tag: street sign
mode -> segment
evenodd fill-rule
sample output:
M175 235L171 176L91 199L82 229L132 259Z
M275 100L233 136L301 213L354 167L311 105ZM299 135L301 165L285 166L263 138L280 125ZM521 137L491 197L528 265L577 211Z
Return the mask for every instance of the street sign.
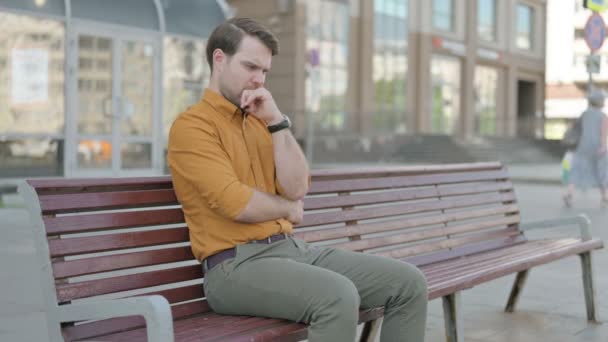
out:
M584 33L585 40L591 51L594 52L600 49L606 37L606 26L603 19L601 15L597 13L593 13L589 18L585 26Z
M589 73L593 73L597 74L600 73L601 59L601 55L597 54L587 55L586 62L587 72Z

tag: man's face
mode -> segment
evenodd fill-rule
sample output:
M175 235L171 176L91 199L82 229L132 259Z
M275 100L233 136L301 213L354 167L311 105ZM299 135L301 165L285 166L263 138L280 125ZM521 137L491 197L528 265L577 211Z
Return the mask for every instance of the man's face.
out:
M271 50L264 45L258 38L247 35L245 35L242 40L238 50L233 56L227 56L220 64L220 68L218 68L219 84L221 94L238 107L240 107L241 96L244 90L256 89L264 86L266 74L270 69L272 56Z

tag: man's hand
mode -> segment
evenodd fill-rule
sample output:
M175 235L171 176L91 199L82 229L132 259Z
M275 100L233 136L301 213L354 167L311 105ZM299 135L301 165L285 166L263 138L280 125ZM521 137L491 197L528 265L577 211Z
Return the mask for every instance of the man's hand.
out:
M286 219L292 223L294 224L298 224L302 222L303 216L303 202L302 200L299 200L291 202L291 207L289 211L288 217Z
M268 90L264 88L258 88L253 90L244 90L241 97L241 108L260 119L265 121L267 125L271 125L276 124L282 121L283 117L276 104L272 96Z

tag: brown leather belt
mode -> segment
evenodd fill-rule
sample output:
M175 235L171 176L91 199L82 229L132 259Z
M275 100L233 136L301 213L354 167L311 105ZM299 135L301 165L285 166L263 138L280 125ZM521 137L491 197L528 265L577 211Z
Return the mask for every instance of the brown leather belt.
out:
M219 252L208 257L203 261L206 262L206 271L213 269L213 267L228 259L234 258L236 255L236 248L235 247ZM253 240L247 243L270 244L282 240L286 239L286 234L276 234L268 237L264 239L258 240Z

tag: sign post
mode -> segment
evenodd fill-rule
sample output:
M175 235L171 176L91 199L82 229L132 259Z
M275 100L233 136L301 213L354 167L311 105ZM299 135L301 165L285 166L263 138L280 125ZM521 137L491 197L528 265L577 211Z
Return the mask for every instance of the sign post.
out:
M587 59L587 69L589 77L588 82L587 93L590 93L592 85L592 74L595 72L599 72L599 55L595 54L602 46L606 37L606 25L601 15L594 12L589 18L585 26L584 33L585 40L590 50L590 54Z

